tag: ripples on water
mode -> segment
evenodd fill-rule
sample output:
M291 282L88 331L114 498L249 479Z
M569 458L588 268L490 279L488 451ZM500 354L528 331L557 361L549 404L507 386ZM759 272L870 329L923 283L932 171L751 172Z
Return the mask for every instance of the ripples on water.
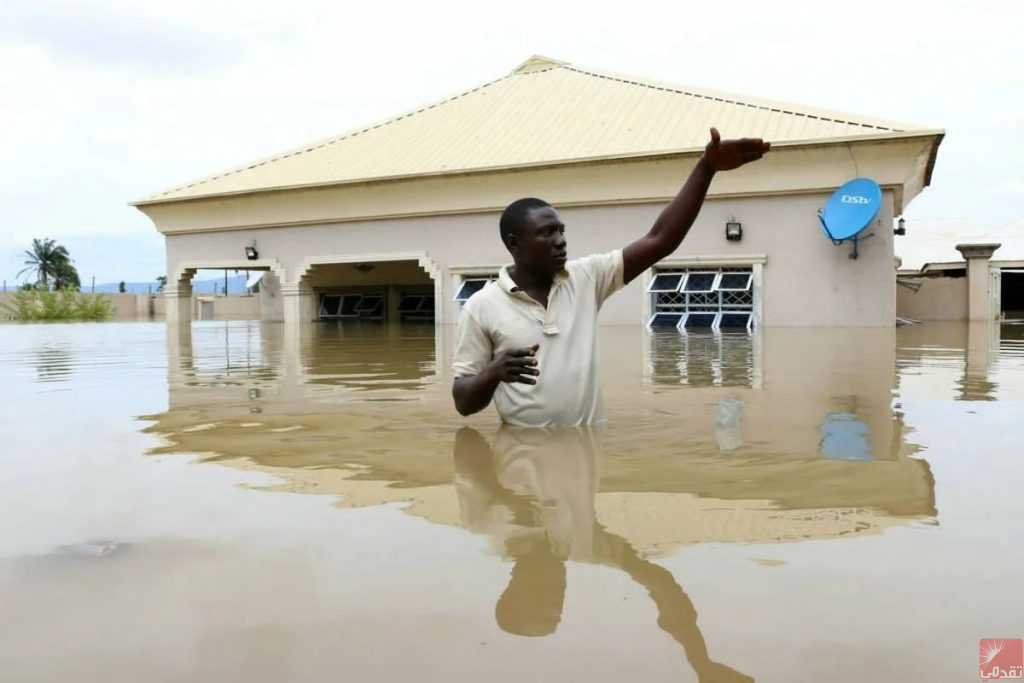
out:
M775 656L780 649L822 647L806 664L829 680L886 679L900 669L883 645L907 631L894 625L916 610L932 613L941 646L903 672L932 679L974 664L948 659L994 628L1004 637L1016 611L991 582L973 586L980 611L936 607L957 582L949 577L919 584L920 575L946 565L964 577L982 576L973 556L996 551L1011 561L1005 522L1024 511L1007 486L1024 478L1016 453L1024 385L1024 326L926 325L889 330L775 330L722 336L606 327L601 333L603 383L609 420L602 428L545 432L499 429L492 410L465 420L455 413L450 399L450 329L324 323L290 335L279 325L204 322L170 334L162 324L0 326L0 361L8 402L1 464L8 481L6 520L18 519L0 553L0 579L15 587L13 609L29 641L47 630L35 606L46 595L64 595L69 626L85 637L98 596L125 586L170 622L180 644L203 634L234 633L225 653L174 680L263 680L259 671L242 676L237 651L275 653L267 680L314 680L331 668L314 655L285 656L282 643L300 633L311 642L330 632L324 651L363 637L360 648L340 647L368 678L432 678L431 658L413 652L403 676L361 656L379 646L408 648L414 636L365 616L383 608L399 623L423 614L443 615L415 635L449 652L450 667L481 670L457 624L472 624L472 648L486 641L512 681L526 675L520 641L498 639L495 633L540 636L566 630L579 636L538 657L547 671L574 650L579 662L600 651L615 652L587 680L621 680L631 650L669 643L642 679L678 678L677 664L705 681L802 678ZM82 645L65 649L69 669L19 657L15 641L0 656L41 680L65 680L76 665L107 680L134 680L166 656L147 640L133 674L114 675ZM219 604L218 615L245 614L253 600L267 600L269 636L254 635L229 615L197 627L160 593ZM464 528L487 546L466 548L461 598L455 599L418 568L461 551L467 541L432 530ZM305 612L292 613L270 595L296 596L285 578L299 573L317 593ZM343 600L309 577L357 574ZM255 538L278 537L288 550L250 557L262 544L241 538L243 528ZM635 586L598 613L571 599L574 589L594 604ZM197 583L184 589L161 571L180 565ZM820 634L826 622L851 644L837 651ZM234 607L223 601L229 577L244 576ZM326 513L269 492L331 502ZM814 615L816 606L847 615L848 627ZM98 631L116 642L131 632L113 622ZM625 637L630 647L598 646L604 633ZM899 587L889 606L863 597ZM412 603L391 603L386 592L414 592ZM513 566L495 579L488 557ZM345 517L338 507L361 508L374 517ZM841 659L850 676L831 676L833 659ZM336 620L353 610L365 618L350 626ZM130 624L130 604L108 610ZM830 594L836 577L856 590ZM609 615L634 624L624 629L600 620ZM389 502L402 507L398 517L378 512ZM202 470L171 468L178 461L205 464ZM93 587L79 595L71 575ZM332 605L330 617L311 605ZM660 635L640 629L656 622ZM584 566L616 574L588 574Z

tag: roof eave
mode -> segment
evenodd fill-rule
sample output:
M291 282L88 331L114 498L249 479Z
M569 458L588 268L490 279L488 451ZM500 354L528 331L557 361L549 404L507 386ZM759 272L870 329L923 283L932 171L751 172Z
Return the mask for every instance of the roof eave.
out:
M663 158L678 158L703 153L703 146L676 149L596 156L471 168L354 179L336 182L272 186L262 188L171 197L150 197L130 202L129 205L138 208L149 206L277 192L401 181L416 178L468 175L520 170L530 168L546 168L617 161L653 160ZM772 144L774 149L799 147L816 148L856 143L925 138L934 138L926 173L925 185L929 184L939 145L945 133L941 128L910 131L898 131L827 138L814 138L782 141Z

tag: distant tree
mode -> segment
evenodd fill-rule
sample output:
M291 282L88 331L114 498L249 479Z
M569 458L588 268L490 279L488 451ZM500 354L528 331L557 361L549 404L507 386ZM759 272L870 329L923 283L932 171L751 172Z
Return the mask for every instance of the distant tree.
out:
M48 289L50 279L60 280L61 272L67 277L69 266L73 271L72 261L66 248L49 238L41 239L37 238L33 240L31 249L25 251L25 268L18 273L19 278L24 273L35 271L37 283ZM77 272L74 277L77 279Z
M68 289L76 291L80 289L80 278L77 270L70 261L58 263L54 277L54 289Z
M167 275L159 275L155 280L158 285L156 291L159 292L163 292L167 282Z
M124 281L120 281L118 285L118 292L121 293L126 293L126 284Z

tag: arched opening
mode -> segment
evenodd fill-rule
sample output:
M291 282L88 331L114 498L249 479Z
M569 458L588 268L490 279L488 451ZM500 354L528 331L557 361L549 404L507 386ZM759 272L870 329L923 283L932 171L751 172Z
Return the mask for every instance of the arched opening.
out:
M433 325L437 317L438 302L436 296L437 281L417 258L389 260L350 260L339 262L326 261L311 264L302 278L304 288L313 295L314 319L324 324L344 325L360 323Z
M181 263L169 275L164 298L157 306L156 314L163 313L168 322L187 322L197 320L250 320L279 321L284 319L280 296L280 267L276 262L264 260L250 261Z

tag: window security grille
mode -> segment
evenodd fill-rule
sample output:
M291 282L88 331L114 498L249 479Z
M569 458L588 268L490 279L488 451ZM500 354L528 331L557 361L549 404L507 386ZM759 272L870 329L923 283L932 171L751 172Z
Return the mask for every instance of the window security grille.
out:
M709 329L717 331L735 331L750 330L753 323L753 273L751 267L705 268L688 269L680 268L668 268L657 271L648 288L653 304L653 314L647 326L653 328L675 327L680 330Z

